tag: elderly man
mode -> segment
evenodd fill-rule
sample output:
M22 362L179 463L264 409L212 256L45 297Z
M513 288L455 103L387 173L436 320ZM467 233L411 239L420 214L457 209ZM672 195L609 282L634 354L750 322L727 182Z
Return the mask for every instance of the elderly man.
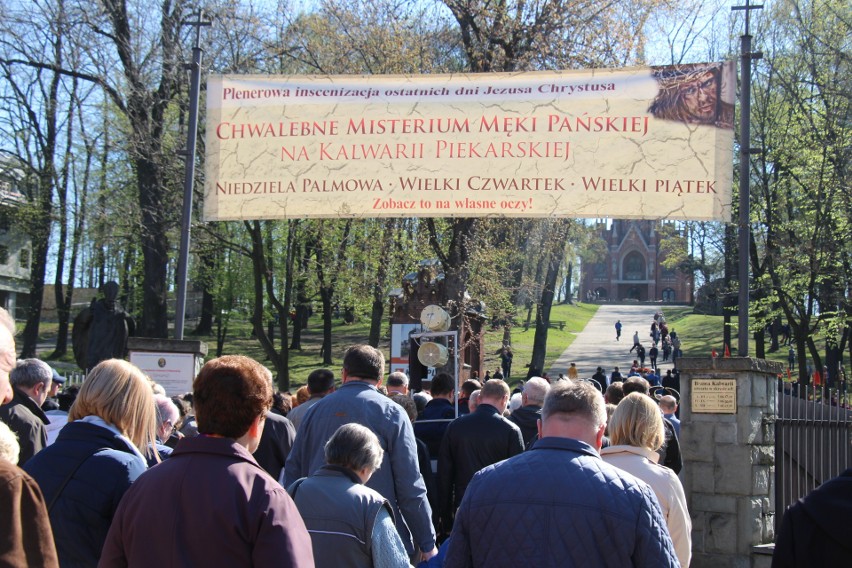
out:
M481 394L481 389L477 389L472 392L469 399L468 405L469 409L469 413L474 413L477 407L478 407L480 394Z
M167 459L174 450L165 444L171 435L179 419L180 415L179 410L172 400L166 396L161 394L154 395L154 400L156 411L157 426L156 437L156 451L161 461ZM156 465L157 462L152 453L148 457L148 463L149 467Z
M404 409L376 390L384 373L385 361L382 352L368 345L356 345L347 349L344 355L342 375L343 383L335 392L319 401L303 421L285 466L284 484L288 485L300 478L309 476L325 464L324 445L341 425L354 422L370 428L377 436L385 450L381 466L365 485L377 491L389 501L393 509L397 529L409 555L414 555L414 545L420 550L422 559L429 559L437 553L425 485L418 467L416 446L413 429Z
M519 566L554 567L594 566L599 567L678 567L679 563L654 493L647 484L605 463L598 454L606 425L606 414L602 395L588 382L561 382L551 388L545 400L539 429L541 438L529 451L486 468L476 474L468 487L458 512L447 552L446 565L455 567Z
M269 566L314 567L311 538L292 500L281 486L260 467L251 455L259 444L266 416L272 404L272 386L267 370L254 360L241 356L224 356L205 363L193 383L194 401L200 436L183 439L168 460L142 474L124 495L113 519L99 563L100 567L147 566Z
M59 565L48 515L42 493L34 480L20 468L4 459L0 459L0 519L4 520L0 534L0 566L37 566L49 568L58 568ZM5 309L0 308L0 403L8 403L13 399L13 393L9 381L9 373L15 366L14 320Z
M409 378L403 371L394 371L388 377L386 387L388 392L388 396L392 396L395 394L409 395Z
M334 374L330 370L322 368L312 371L309 375L307 381L307 387L310 398L305 402L292 409L287 415L288 420L292 422L293 428L297 431L307 411L321 399L334 391L335 385Z
M545 398L550 389L550 384L544 379L540 377L532 377L525 384L523 388L521 407L516 410L510 415L509 420L516 424L520 429L522 433L525 447L529 447L530 444L537 435L537 423L541 416L541 409Z
M493 379L482 385L476 411L457 419L449 425L440 449L438 463L440 514L443 531L449 532L452 522L453 513L461 501L470 480L476 472L482 468L525 451L522 434L518 426L502 416L506 409L510 393L508 385L503 380Z
M49 419L41 408L50 390L53 374L51 367L42 361L35 359L19 360L10 374L10 380L14 393L12 401L0 407L0 419L4 422L17 434L21 448L18 463L21 467L35 454L47 446L47 430L45 425L49 424Z

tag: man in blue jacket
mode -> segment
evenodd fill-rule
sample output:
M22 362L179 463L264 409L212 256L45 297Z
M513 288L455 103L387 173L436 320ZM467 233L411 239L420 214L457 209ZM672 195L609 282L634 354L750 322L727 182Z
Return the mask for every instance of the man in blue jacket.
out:
M419 548L418 560L427 560L436 554L435 535L431 520L432 512L426 496L426 488L418 466L417 451L413 429L404 409L377 390L384 373L385 361L382 353L369 345L354 345L344 353L341 387L315 404L304 417L293 446L285 464L284 485L288 486L298 479L309 476L325 465L324 445L342 424L357 423L369 428L376 434L385 450L381 466L365 485L386 497L393 508L397 529L410 556Z
M466 567L514 566L559 567L591 566L602 567L675 567L679 565L664 519L654 493L647 484L620 470L603 462L599 455L606 419L604 400L590 383L566 381L554 385L546 397L539 426L540 439L527 452L485 468L475 475L464 496L456 517L445 564L454 568Z

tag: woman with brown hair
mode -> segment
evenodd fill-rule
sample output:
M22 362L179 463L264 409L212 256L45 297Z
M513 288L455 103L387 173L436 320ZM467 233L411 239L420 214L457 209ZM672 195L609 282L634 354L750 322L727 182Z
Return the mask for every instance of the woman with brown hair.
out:
M147 448L155 442L156 416L151 383L141 370L126 361L111 359L99 363L88 375L68 416L68 424L61 430L55 443L35 455L26 465L26 470L39 484L47 504L60 564L64 566L94 566L98 562L110 523L123 494L146 469L146 460L139 448Z
M685 567L689 566L691 555L691 522L682 485L674 471L657 463L659 456L656 452L664 443L665 433L660 410L651 398L638 392L632 392L619 402L608 424L609 436L612 445L601 450L600 454L604 461L635 476L649 484L657 497L668 527L680 564Z

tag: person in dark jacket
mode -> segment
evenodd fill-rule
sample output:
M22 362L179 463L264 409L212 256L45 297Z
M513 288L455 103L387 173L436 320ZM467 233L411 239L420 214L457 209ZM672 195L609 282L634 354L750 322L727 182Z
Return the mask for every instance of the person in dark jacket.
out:
M286 460L295 439L296 433L295 426L289 418L270 412L266 415L264 428L257 448L252 455L260 466L276 480L281 478ZM271 384L273 379L272 373L264 367Z
M14 393L12 401L0 407L0 419L7 424L18 437L20 446L18 464L22 467L34 455L47 446L47 431L46 426L50 421L41 407L48 395L51 385L53 372L49 365L37 359L20 359L10 374L10 380Z
M470 395L475 391L481 389L482 385L478 379L467 379L461 386L458 400L459 416L471 413L470 412L469 403Z
M805 497L799 500L785 511L777 537L772 562L772 568L790 568L848 566L852 557L852 525L849 521L852 516L852 469L848 469L839 476L827 481Z
M360 424L351 423L340 426L325 445L326 465L307 478L303 478L293 483L288 490L304 520L311 538L316 565L340 568L365 568L410 565L406 550L396 529L391 504L382 495L364 485L381 464L383 451L376 435Z
M253 456L260 466L275 479L280 479L283 473L287 455L291 449L296 435L295 427L289 419L271 412L266 417L264 429L259 445Z
M533 566L540 568L602 567L675 568L679 565L662 513L652 489L645 483L604 462L598 454L606 423L606 414L601 394L588 382L561 381L550 389L544 404L540 429L541 437L529 451L487 467L477 473L468 486L457 514L444 565L456 568L507 566Z
M485 384L481 390L476 411L452 422L448 428L441 446L438 462L438 474L441 522L443 531L448 533L452 525L453 513L461 501L469 481L477 471L484 467L523 452L524 444L521 432L517 425L502 416L509 402L510 393L508 385L502 380L493 379Z
M540 377L531 377L524 385L521 407L516 410L509 416L509 420L515 424L520 428L523 438L525 448L528 448L533 440L537 435L537 423L541 416L541 409L547 393L550 389L550 384L544 379Z
M594 386L603 394L608 386L607 381L606 375L602 367L597 367L596 373L591 377L596 383Z
M430 392L432 397L414 425L415 436L426 443L431 456L438 456L442 440L448 425L456 416L456 410L454 405L455 397L455 381L448 373L439 373L433 378Z
M259 444L266 416L272 406L272 384L265 368L254 360L241 356L225 356L206 362L193 383L194 403L200 436L182 440L169 459L142 475L122 499L106 540L99 566L103 568L134 566L283 566L301 568L314 566L310 537L294 504L284 489L257 464L251 454Z
M151 383L141 370L126 361L113 359L101 362L89 373L68 416L68 424L63 428L55 442L32 458L23 468L38 482L47 503L59 559L63 567L94 566L98 563L105 539L117 507L128 488L147 469L146 460L139 449L155 445L156 414Z

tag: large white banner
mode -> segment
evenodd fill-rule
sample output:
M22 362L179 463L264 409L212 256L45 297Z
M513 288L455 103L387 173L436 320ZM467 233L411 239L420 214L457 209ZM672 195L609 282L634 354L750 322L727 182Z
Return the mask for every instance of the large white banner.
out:
M541 217L545 216L730 220L735 82L732 62L652 68L610 69L575 72L401 76L210 76L207 91L205 220L276 219L308 217L491 216Z

